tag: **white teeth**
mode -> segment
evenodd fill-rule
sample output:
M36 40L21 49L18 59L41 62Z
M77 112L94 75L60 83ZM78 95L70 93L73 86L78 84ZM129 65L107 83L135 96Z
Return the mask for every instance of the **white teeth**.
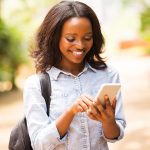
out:
M73 51L73 54L78 55L82 55L83 54L83 50L82 52Z

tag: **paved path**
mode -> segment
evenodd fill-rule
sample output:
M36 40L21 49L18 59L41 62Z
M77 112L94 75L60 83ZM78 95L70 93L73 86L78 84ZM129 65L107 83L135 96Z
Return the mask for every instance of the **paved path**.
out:
M14 91L9 93L1 95L0 96L0 150L8 150L8 146L7 148L10 132L12 128L16 123L23 115L22 97L22 94L23 93Z
M137 55L129 53L129 54L124 52L119 54L117 53L114 55L110 55L111 59L109 60L119 71L121 76L122 82L122 89L124 98L124 102L125 114L127 121L127 125L125 137L123 140L114 144L109 144L111 150L150 150L150 121L149 117L150 111L150 57L141 57ZM0 150L7 150L8 141L11 128L12 128L17 120L22 117L23 113L22 100L22 92L12 92L7 95L0 96Z
M121 75L122 79L122 87L124 98L124 102L125 114L127 121L127 125L125 137L123 140L114 144L110 144L110 150L149 150L150 148L150 120L149 116L150 112L150 57L142 57L138 55L133 53L129 54L124 52L118 55L115 55L112 59L113 64L117 67Z

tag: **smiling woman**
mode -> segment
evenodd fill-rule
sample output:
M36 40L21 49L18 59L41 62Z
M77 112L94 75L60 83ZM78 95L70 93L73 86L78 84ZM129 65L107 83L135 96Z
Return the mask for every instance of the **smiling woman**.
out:
M98 19L93 10L85 4L77 1L63 1L53 6L44 19L37 33L36 40L36 48L30 53L35 60L37 73L43 73L47 72L49 74L51 83L51 102L49 112L51 116L47 116L45 103L41 93L39 80L37 74L30 76L27 80L24 89L24 105L30 139L33 149L40 150L86 150L108 150L107 142L114 142L123 138L126 124L123 113L123 103L121 95L121 90L111 104L108 96L105 96L105 100L103 105L95 97L99 88L104 83L120 83L119 75L117 71L105 63L101 57L104 41Z
M91 8L86 5L82 3L82 5L76 4L76 2L72 3L68 1L64 2L66 3L63 2L56 5L49 11L39 29L37 33L36 41L36 45L37 47L33 52L32 50L31 55L34 59L35 57L36 67L36 71L39 72L43 72L49 69L53 66L58 66L62 58L62 56L60 50L60 44L58 44L62 35L64 31L64 26L62 25L67 25L69 28L64 32L69 32L73 34L77 34L77 33L73 33L70 29L78 25L78 34L80 31L81 32L87 35L81 35L85 37L83 38L82 36L82 41L78 39L72 43L78 43L75 45L84 44L81 42L89 41L85 43L90 43L90 40L88 41L89 38L92 38L93 42L91 49L85 57L84 61L85 60L90 63L92 67L101 69L106 67L106 65L102 59L100 55L102 52L102 47L104 43L103 34L102 36L100 25L98 19L96 15ZM66 35L68 40L74 40L72 36L71 37ZM72 23L73 27L69 26L69 24L71 25ZM80 20L80 24L79 26L79 22ZM77 30L75 31L74 32L77 32ZM78 37L79 39L79 34Z
M75 17L68 19L64 24L62 30L59 46L62 57L61 61L58 67L62 69L63 70L70 72L73 74L77 75L83 69L84 65L84 59L87 53L89 52L93 45L92 27L90 22L89 19L82 17ZM76 72L72 72L74 71L71 69L75 68L76 66ZM78 69L79 67L79 71Z

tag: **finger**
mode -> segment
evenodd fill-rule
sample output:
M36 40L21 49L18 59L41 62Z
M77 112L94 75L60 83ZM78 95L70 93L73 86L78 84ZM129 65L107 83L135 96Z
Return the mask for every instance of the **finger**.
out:
M96 115L99 113L95 107L93 103L91 107L90 106L88 110L89 110L91 114Z
M100 114L96 116L99 118L97 119L103 118L101 117L105 117L106 119L107 115L107 114L103 106L101 105L103 104L100 104L95 106L97 107Z
M115 111L114 110L114 109L111 104L108 96L106 95L105 95L104 99L105 101L106 106L105 104L106 108L106 113L112 115L113 115Z
M83 95L92 102L93 102L93 98L89 95L85 94Z
M111 104L108 96L106 94L104 97L104 100L106 108L110 108L111 106Z
M82 106L78 105L78 106L77 110L78 108L78 112L84 112L84 108L83 110Z
M102 103L101 99L97 98L93 101L96 102L96 105L100 105L104 106L105 104L104 100Z
M94 120L97 120L95 116L90 112L90 110L85 111L87 112L88 117Z
M86 104L87 103L90 111L91 111L92 114L97 115L98 112L97 111L93 103L93 100L90 96L86 95L81 95L85 98L83 98L83 102L84 100ZM85 96L86 97L84 97L84 96Z
M95 99L93 102L93 104L97 111L99 112L99 109L97 107L98 105L102 105L99 99Z
M84 95L81 95L81 98L84 103L89 107L87 108L92 107L92 104L93 100L89 99Z
M94 120L101 121L102 123L102 117L100 113L96 115L95 115L92 113L91 113L89 109L85 112L87 112L88 117Z
M97 113L100 113L99 109L97 108L97 104L94 100L93 105Z
M88 109L88 105L87 107L86 103L84 103L84 101L82 99L79 101L79 105L86 111Z
M104 111L104 109L102 105L102 104L99 103L98 105L95 101L94 104L97 108L100 113Z
M116 98L116 96L113 100L112 105L112 107L115 111L116 105L116 101L117 103Z

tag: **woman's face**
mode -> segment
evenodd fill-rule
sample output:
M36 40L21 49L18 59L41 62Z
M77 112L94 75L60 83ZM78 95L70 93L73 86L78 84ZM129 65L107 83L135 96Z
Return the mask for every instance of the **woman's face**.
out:
M90 50L92 47L93 43L93 39L92 26L89 19L88 19L84 17L75 17L68 19L64 24L62 28L60 40L59 45L60 50L62 55L62 59L61 63L64 65L68 66L76 64L82 64L83 61L85 56Z

